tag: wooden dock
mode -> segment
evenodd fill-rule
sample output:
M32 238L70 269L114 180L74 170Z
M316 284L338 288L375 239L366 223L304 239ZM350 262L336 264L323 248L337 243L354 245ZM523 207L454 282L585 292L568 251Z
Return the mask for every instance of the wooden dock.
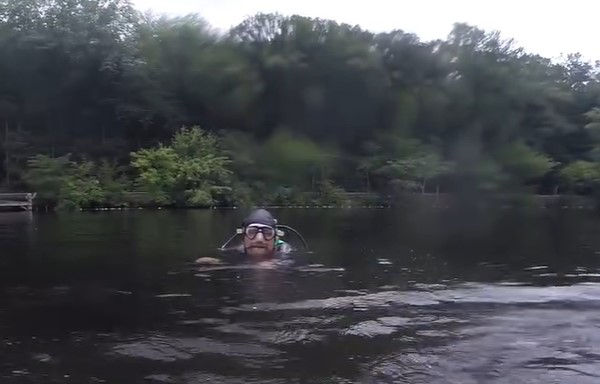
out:
M28 211L32 210L33 202L34 198L36 197L36 193L0 193L0 210L23 210Z

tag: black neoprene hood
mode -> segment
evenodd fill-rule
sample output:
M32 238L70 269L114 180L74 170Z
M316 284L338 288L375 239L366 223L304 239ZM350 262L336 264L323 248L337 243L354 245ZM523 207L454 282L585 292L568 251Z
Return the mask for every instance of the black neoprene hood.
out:
M271 213L264 209L257 209L253 211L243 220L242 225L244 227L254 223L266 225L275 228L278 221L271 215Z

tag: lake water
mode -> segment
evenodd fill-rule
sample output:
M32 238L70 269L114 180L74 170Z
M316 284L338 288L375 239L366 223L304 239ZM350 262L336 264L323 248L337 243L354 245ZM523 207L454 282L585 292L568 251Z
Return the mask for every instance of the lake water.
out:
M195 265L195 258L220 255L216 249L233 233L245 210L136 211L61 214L0 213L0 383L504 383L599 383L600 375L600 218L590 210L487 211L414 208L410 210L376 209L299 209L273 210L280 222L297 228L308 241L312 252L298 254L295 266L278 268L244 264L243 260L216 267Z

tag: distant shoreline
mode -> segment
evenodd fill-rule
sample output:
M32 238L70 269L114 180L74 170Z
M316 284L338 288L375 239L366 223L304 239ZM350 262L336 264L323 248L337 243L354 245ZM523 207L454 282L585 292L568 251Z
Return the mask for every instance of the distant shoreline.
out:
M461 204L465 205L465 199L474 205L487 205L492 204L498 208L551 208L574 209L598 209L598 201L590 196L569 194L555 195L529 194L497 194L481 195L467 198L458 194L444 193L404 193L393 197L370 194L372 198L377 196L378 202L369 202L349 199L345 204L253 204L246 206L221 206L203 207L164 205L138 205L113 207L109 206L91 207L75 210L85 212L140 210L230 210L245 209L252 206L270 209L387 209L413 207L427 207L445 209ZM33 212L51 212L56 210L34 203Z

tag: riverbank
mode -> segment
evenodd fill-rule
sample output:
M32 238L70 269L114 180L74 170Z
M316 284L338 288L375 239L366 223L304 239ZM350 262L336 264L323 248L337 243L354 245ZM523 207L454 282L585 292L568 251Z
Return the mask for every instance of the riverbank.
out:
M561 195L537 195L515 194L477 195L466 196L462 195L445 193L404 193L393 196L373 193L355 192L342 193L335 202L327 201L319 201L318 195L311 198L304 198L298 201L274 202L265 201L244 205L218 205L202 207L170 204L158 204L147 194L143 192L124 193L124 202L119 205L95 206L77 209L81 211L106 211L140 209L236 209L248 206L259 206L267 208L310 209L357 208L372 208L376 209L416 207L445 209L458 206L476 206L484 208L536 208L583 209L590 210L599 208L597 200L589 196L565 194ZM54 211L55 207L33 202L33 211ZM312 194L305 192L304 197Z
M569 194L546 195L534 194L500 194L478 195L464 195L444 193L426 193L424 194L400 194L395 200L393 205L398 206L434 206L443 208L447 208L452 206L469 204L478 205L487 205L491 204L499 208L524 207L538 208L589 209L594 209L598 208L598 201L592 197L588 196Z

